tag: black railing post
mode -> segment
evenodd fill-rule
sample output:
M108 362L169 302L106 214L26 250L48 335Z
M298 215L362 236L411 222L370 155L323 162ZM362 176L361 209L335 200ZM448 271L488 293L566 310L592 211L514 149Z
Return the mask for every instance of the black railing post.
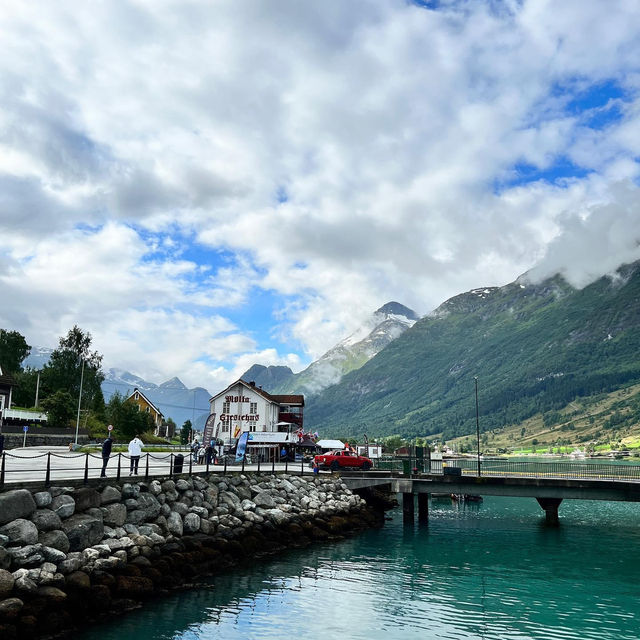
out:
M84 480L84 485L88 484L88 469L89 465L88 461L89 459L89 455L87 452L85 455L85 461Z
M300 475L303 476L304 474L304 457L301 461L301 470Z
M149 475L149 454L147 451L146 456L146 464L145 475L145 479L148 479Z
M6 452L2 452L2 459L0 473L0 486L3 486L5 481L5 472L6 456Z
M272 474L274 475L275 473L275 452L272 458Z
M227 457L225 454L224 458L224 462L223 473L225 476L227 472Z
M121 475L121 453L118 453L117 472L117 479L120 479Z
M169 478L172 478L173 474L173 460L174 454L172 453L170 453L170 461Z
M47 452L47 465L46 470L45 487L49 487L50 485L50 470L51 472L50 465L50 460L51 452Z
M192 474L193 457L190 453L189 458L189 476L193 475Z
M285 473L289 472L288 471L288 456L289 455L285 456Z
M261 467L261 457L262 456L258 455L257 468L257 474L260 475Z
M208 452L206 459L206 473L207 477L209 476L209 472L210 462L211 457L209 453Z
M244 473L245 468L246 454L243 454L242 459L241 472Z

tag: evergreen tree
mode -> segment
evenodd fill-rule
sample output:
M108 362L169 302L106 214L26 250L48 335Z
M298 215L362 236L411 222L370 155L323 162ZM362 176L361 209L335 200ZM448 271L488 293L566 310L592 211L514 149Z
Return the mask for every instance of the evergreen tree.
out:
M180 432L180 440L181 444L185 444L189 443L190 436L192 428L192 424L190 420L186 420L183 425Z

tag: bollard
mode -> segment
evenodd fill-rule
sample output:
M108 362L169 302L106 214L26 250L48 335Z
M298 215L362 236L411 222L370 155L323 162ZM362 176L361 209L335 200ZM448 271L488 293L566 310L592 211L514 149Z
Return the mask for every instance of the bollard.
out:
M261 456L258 456L257 467L257 474L260 475L261 463Z
M148 479L149 475L149 453L147 453L146 456L146 464L145 475L145 479Z
M173 462L174 454L172 453L170 453L170 461L169 478L172 478L173 474L173 472L174 460Z
M117 473L117 479L120 479L121 473L121 453L118 453Z
M87 485L88 483L88 466L89 466L88 462L89 458L89 454L87 452L85 455L85 463L84 480L84 484Z
M189 476L193 475L192 474L193 455L192 457L192 455L189 455Z
M50 485L50 458L51 454L49 451L47 454L47 466L46 470L45 487L49 487Z
M4 486L5 476L5 466L6 454L4 451L2 454L2 460L0 472L0 486Z
M272 458L272 474L275 475L275 453Z

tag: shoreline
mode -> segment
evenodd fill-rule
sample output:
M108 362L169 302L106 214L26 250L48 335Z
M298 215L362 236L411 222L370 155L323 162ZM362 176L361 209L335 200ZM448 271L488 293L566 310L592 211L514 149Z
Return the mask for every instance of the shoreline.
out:
M197 581L297 548L303 548L315 543L336 540L384 524L384 501L372 500L370 505L335 477L310 478L286 475L235 474L223 476L154 480L131 483L103 482L96 488L51 487L46 491L13 490L0 493L0 634L3 639L68 637L72 632L143 606L145 601L160 598L178 589L197 588Z

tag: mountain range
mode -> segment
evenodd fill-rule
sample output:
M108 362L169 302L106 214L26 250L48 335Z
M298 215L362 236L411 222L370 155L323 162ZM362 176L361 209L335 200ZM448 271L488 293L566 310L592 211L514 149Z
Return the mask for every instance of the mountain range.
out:
M419 317L414 311L397 302L389 302L377 310L353 333L333 347L301 372L294 374L288 366L267 366L255 364L242 375L243 379L254 382L271 393L303 394L309 398L338 383L344 375L361 367L394 340L416 323Z
M416 323L359 368L346 374L337 385L329 386L307 403L304 424L311 429L322 429L323 435L381 436L397 434L407 437L439 435L446 439L476 432L475 377L479 391L479 425L482 432L517 424L535 414L559 410L576 398L603 394L640 380L640 262L621 267L614 275L602 278L582 289L574 289L560 275L535 284L525 275L507 286L478 288L451 298Z

